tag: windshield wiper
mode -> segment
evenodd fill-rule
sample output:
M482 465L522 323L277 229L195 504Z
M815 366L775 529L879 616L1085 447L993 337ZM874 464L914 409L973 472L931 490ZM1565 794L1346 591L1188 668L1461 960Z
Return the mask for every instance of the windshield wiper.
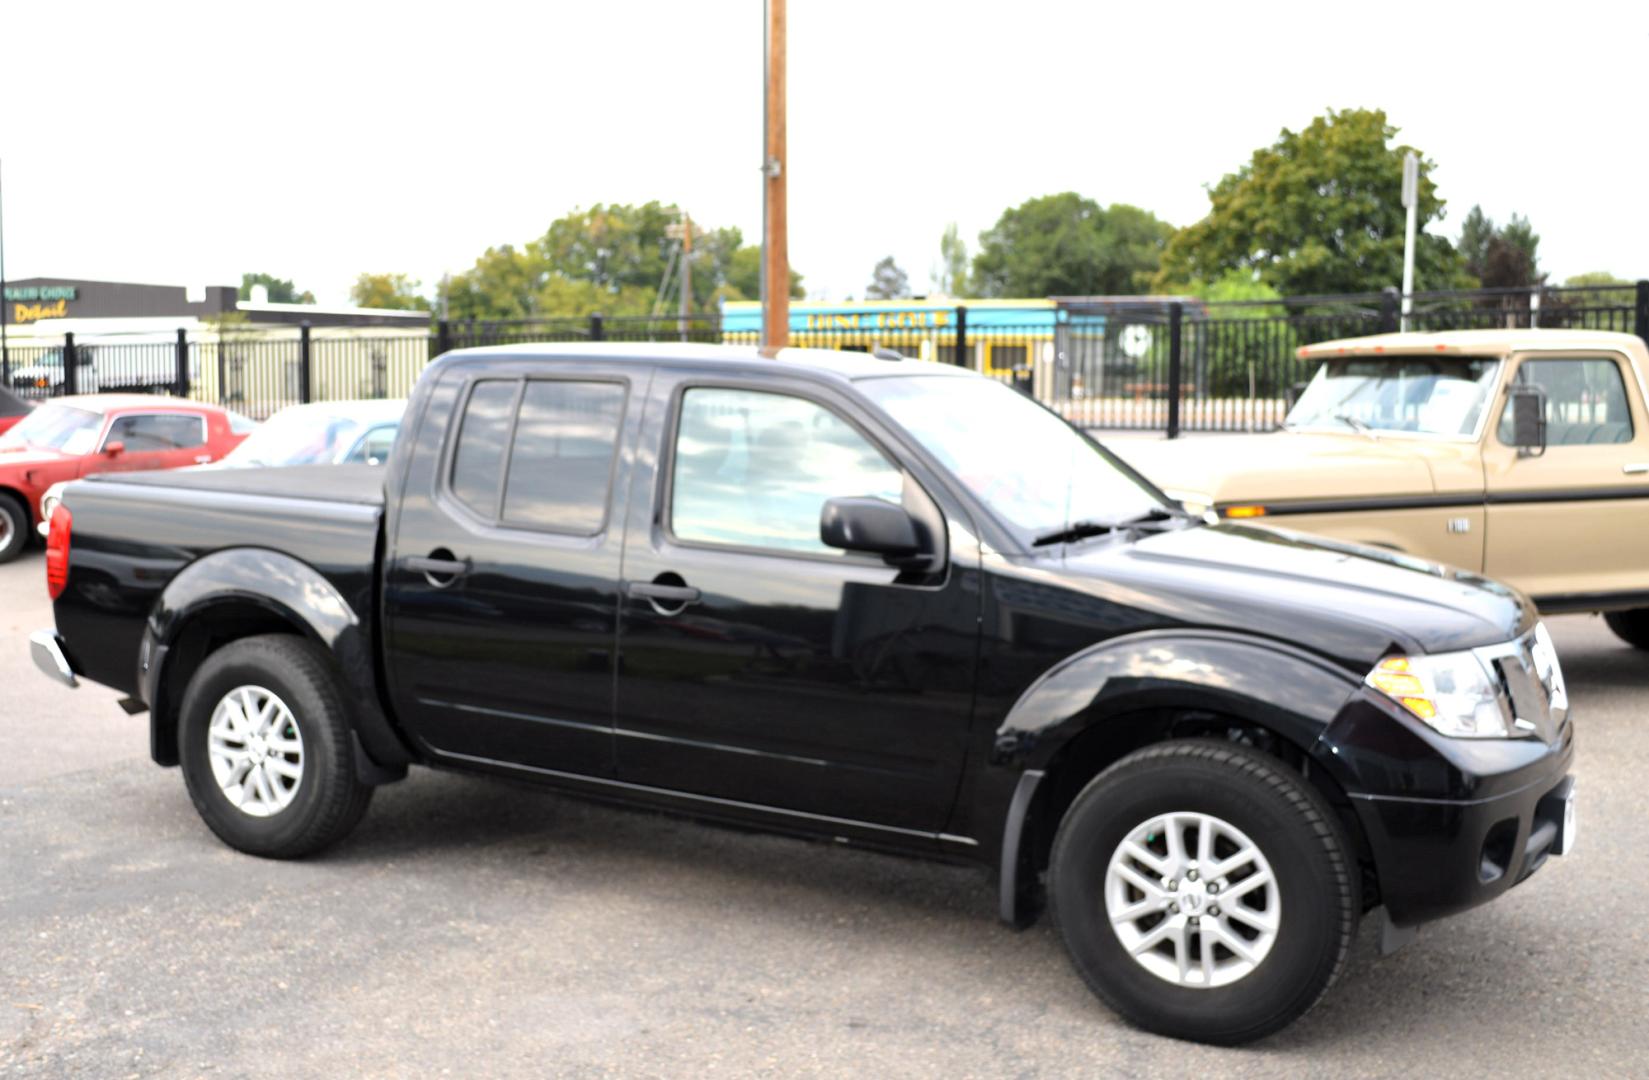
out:
M1339 421L1359 433L1373 440L1378 441L1371 426L1358 418L1343 412L1330 413L1330 418Z
M1174 520L1187 519L1195 520L1194 516L1184 511L1165 507L1156 507L1132 518L1114 522L1091 520L1081 520L1033 539L1032 545L1038 547L1070 542L1123 530L1137 529Z

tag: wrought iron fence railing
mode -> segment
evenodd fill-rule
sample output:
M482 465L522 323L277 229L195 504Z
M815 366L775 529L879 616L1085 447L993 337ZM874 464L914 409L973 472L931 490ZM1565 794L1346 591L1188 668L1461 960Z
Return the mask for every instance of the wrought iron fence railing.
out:
M1400 330L1555 327L1613 330L1649 338L1649 281L1623 286L1416 293L1406 313L1396 292L1208 303L1191 298L1060 298L1043 306L1000 309L979 301L950 307L882 305L862 317L810 316L791 330L791 345L871 352L885 350L936 362L963 365L1016 386L1081 426L1100 429L1267 431L1282 420L1292 393L1313 371L1297 350L1329 340ZM756 332L730 326L715 312L687 316L550 318L524 321L438 321L427 331L386 333L379 329L234 329L96 336L10 344L0 358L0 381L23 397L38 398L89 392L160 392L214 401L257 418L299 402L406 396L430 359L453 349L527 342L678 342L755 344Z

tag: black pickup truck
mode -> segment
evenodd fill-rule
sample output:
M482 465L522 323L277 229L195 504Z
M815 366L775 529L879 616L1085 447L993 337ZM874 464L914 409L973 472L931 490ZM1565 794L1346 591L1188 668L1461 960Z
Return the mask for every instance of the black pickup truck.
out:
M51 521L46 572L57 624L30 639L37 663L56 678L109 684L148 712L154 761L180 766L196 810L223 841L255 856L302 857L338 840L362 817L373 789L416 764L524 778L565 790L777 830L983 864L998 876L1001 917L1022 925L1046 902L1080 972L1100 998L1137 1025L1176 1036L1227 1043L1259 1038L1306 1012L1340 972L1360 917L1373 913L1390 948L1419 924L1493 899L1573 844L1572 726L1558 661L1528 599L1494 582L1404 556L1190 516L1093 441L1008 386L952 367L845 353L681 346L513 346L451 353L431 365L416 388L387 470L356 466L102 476L70 486Z

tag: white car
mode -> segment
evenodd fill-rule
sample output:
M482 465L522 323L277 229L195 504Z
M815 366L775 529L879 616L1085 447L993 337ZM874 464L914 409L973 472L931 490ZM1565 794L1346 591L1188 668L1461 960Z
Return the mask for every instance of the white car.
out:
M316 464L357 464L381 465L387 458L406 406L405 399L325 402L291 406L277 411L236 448L212 467L219 468L264 467Z

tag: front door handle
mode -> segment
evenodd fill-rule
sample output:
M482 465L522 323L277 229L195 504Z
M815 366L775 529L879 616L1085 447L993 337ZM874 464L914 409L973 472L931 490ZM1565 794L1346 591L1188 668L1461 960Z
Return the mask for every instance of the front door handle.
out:
M643 598L673 604L683 604L695 603L701 599L701 590L695 587L646 582L633 581L626 584L626 594L633 598Z
M1623 465L1622 472L1628 475L1632 475L1649 473L1649 461L1642 463L1632 463Z

